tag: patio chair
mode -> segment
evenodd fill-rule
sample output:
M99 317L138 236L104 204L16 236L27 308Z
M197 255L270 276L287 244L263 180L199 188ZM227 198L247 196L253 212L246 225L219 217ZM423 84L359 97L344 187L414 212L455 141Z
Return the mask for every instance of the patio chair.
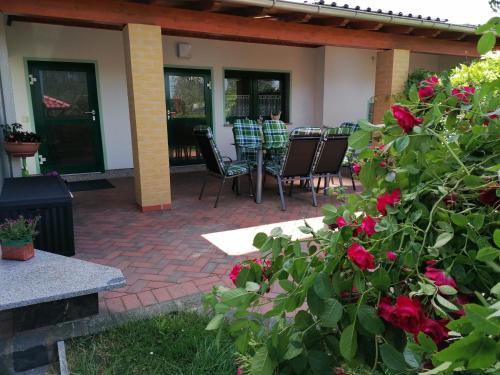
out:
M250 166L248 161L233 161L228 157L222 157L217 147L210 127L204 126L198 126L194 128L193 133L198 143L202 155L205 160L207 172L199 197L200 201L201 200L209 175L221 179L221 183L219 188L214 206L216 209L226 179L232 179L243 175L247 175L249 180L250 194L253 198L253 185Z
M340 185L343 186L341 170L344 163L345 156L348 148L348 135L339 135L334 129L333 133L331 128L327 128L323 130L323 132L313 164L312 171L313 178L319 178L316 189L319 193L320 182L323 177L325 180L325 192L329 185L332 176L337 176L339 179ZM354 180L353 182L353 188L355 189Z
M279 120L265 120L262 129L264 141L264 146L266 150L266 162L281 163L282 160L286 151L289 140L289 135L288 130L286 125L283 121Z
M284 202L283 183L290 182L293 187L293 182L298 179L303 182L308 182L311 189L313 206L317 206L316 194L312 177L312 168L313 162L321 135L321 128L296 128L290 135L288 145L285 151L283 159L281 163L274 161L266 162L265 169L266 174L270 174L276 178L280 197L282 210L286 210L285 200Z
M344 136L348 137L352 134L359 129L359 125L355 123L345 122L338 127L329 128L325 128L324 131L323 138L327 137L338 136ZM356 187L354 179L354 175L352 167L356 154L355 150L349 147L347 147L342 163L341 168L346 168L350 171L351 182L354 190L356 190ZM343 181L341 172L340 168L338 174L333 174L330 178L335 175L339 178L340 186L343 186ZM318 178L317 191L319 191L319 189L322 177ZM325 179L325 189L330 181Z
M238 160L241 160L250 162L252 167L254 167L256 163L257 153L257 147L262 146L262 133L261 126L256 123L256 121L247 119L236 119L232 129ZM247 146L255 146L256 148L252 149Z

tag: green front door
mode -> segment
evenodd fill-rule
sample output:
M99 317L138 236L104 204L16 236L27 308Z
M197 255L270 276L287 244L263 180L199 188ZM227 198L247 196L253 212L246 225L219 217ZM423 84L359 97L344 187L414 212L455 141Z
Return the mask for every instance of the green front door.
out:
M165 68L165 82L167 113L167 122L170 164L173 165L181 165L198 164L203 162L193 134L193 128L198 125L207 125L212 127L211 82L211 72L208 70L201 70L173 68Z
M41 137L42 141L39 152L40 167L43 174L52 171L64 173L104 172L102 145L100 127L95 68L94 64L84 63L29 61L28 67L34 118L36 131Z

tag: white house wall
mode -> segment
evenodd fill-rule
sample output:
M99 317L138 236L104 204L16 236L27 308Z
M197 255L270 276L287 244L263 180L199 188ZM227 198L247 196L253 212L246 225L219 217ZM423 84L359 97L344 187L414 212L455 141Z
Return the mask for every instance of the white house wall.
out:
M355 121L367 117L368 103L374 92L376 61L376 51L335 47L307 48L177 37L165 35L163 41L165 66L204 68L212 70L213 117L216 139L223 153L234 156L231 127L225 127L223 81L224 69L240 69L289 72L291 78L290 101L290 119L293 127L319 125L337 126L344 121ZM8 57L11 73L16 120L30 129L34 127L27 83L25 62L30 59L90 62L96 62L105 165L107 170L133 167L122 32L118 31L28 23L15 22L6 28ZM412 67L438 68L456 63L456 59L447 59L433 55L412 54ZM177 58L177 46L179 42L192 44L191 59ZM34 158L30 158L30 171L37 172Z

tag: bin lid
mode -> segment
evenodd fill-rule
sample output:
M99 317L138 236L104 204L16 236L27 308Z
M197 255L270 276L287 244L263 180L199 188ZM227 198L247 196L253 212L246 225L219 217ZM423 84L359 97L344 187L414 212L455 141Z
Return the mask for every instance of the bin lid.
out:
M5 179L0 199L0 207L6 207L14 205L18 207L43 204L66 203L70 201L72 196L65 182L58 176L32 176L28 177L10 178Z

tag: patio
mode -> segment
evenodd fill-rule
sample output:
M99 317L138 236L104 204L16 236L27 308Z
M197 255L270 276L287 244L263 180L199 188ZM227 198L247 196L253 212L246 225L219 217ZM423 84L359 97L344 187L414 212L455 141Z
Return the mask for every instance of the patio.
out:
M320 216L320 206L328 202L334 202L334 198L319 195L318 207L313 207L310 202L310 192L295 192L291 198L287 196L287 211L280 211L279 199L273 179L268 177L263 193L263 202L256 205L248 195L246 184L242 182L242 193L240 197L231 192L230 183L226 186L218 208L212 208L217 186L216 180L208 184L203 201L197 200L203 177L203 173L180 173L172 175L173 210L143 214L138 211L134 202L133 178L122 178L109 180L116 188L75 193L74 208L76 246L76 257L101 264L120 268L127 279L125 287L101 295L100 306L101 314L115 314L206 292L214 285L231 285L227 274L240 257L229 256L202 237L203 234Z

